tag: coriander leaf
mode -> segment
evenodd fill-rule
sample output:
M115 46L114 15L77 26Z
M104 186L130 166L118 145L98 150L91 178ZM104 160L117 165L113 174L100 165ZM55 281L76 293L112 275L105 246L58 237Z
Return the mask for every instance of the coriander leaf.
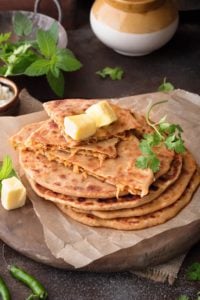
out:
M175 89L173 85L169 82L166 82L166 77L165 77L162 84L158 87L158 91L169 92L174 90Z
M73 55L72 56L71 52L67 51L65 51L69 49L58 49L57 52L57 59L56 66L62 70L65 71L74 71L79 70L82 66L82 65L78 59Z
M136 167L141 169L145 169L148 168L148 158L144 156L139 156L136 161Z
M24 73L26 74L24 75L33 76L39 76L44 75L48 73L50 68L50 62L47 60L43 59L39 59L34 62L26 69Z
M63 96L64 92L64 77L62 72L60 70L59 76L57 77L54 76L50 70L47 74L47 79L50 86L55 93L57 95L61 97Z
M157 146L162 140L160 136L160 134L159 136L156 132L152 134L144 134L144 138L152 148L152 146Z
M58 24L55 20L47 31L51 36L55 42L56 44L58 41Z
M7 32L9 33L4 33L0 34L0 44L5 42L10 38L11 34L11 32Z
M120 67L110 68L112 67L105 67L105 68L96 72L96 74L103 78L109 77L113 80L121 80L124 74L124 72L122 68Z
M10 174L13 168L12 163L12 162L11 158L7 155L6 155L3 160L2 165L0 171L0 180L2 180L8 178L8 177Z
M175 300L189 300L189 297L186 295L181 295Z
M29 35L32 31L32 23L31 21L26 15L19 12L17 12L14 16L13 24L15 33L19 36L25 36Z
M139 145L140 151L141 149L142 154L146 155L150 155L152 154L152 150L150 145L149 145L148 141L144 140L142 140Z
M45 57L50 58L54 53L55 55L56 49L56 43L53 37L52 38L52 34L47 31L41 30L43 29L38 29L36 36L36 38L39 48L41 52Z
M154 173L158 171L159 171L160 167L160 162L156 155L154 154L149 157L148 166Z
M175 134L171 134L173 135L169 135L166 139L164 143L169 150L173 150L177 153L183 153L185 152L185 148L183 140L181 138L177 138Z
M200 263L196 262L194 263L187 269L186 276L188 280L193 281L200 281Z

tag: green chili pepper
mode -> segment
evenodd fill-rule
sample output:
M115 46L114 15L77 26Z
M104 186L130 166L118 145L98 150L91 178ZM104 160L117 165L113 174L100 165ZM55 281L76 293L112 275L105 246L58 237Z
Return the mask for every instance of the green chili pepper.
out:
M33 294L30 295L27 300L36 299L47 299L48 294L45 288L37 279L20 268L16 266L12 265L13 266L9 266L9 270L12 276L16 279L20 281L30 288L32 290Z
M9 290L4 280L0 277L0 296L2 299L3 300L11 300L11 298Z

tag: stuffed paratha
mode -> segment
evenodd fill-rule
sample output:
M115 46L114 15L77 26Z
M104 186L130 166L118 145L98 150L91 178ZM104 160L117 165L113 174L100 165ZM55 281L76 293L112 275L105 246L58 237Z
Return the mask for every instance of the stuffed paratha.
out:
M189 153L185 153L183 161L183 166L179 177L173 184L169 186L167 190L158 197L152 201L148 203L134 208L124 209L112 211L99 211L93 210L87 211L88 213L103 219L112 219L126 217L140 216L152 213L158 210L160 210L175 203L181 196L186 188L192 177L196 169L196 164L192 157ZM87 212L82 210L78 209L75 209L77 212Z
M42 155L38 155L30 150L21 150L19 153L19 160L22 167L27 175L35 181L47 188L55 192L77 197L95 198L98 197L102 198L113 197L116 195L116 187L113 186L98 180L96 178L89 176L84 176L84 174L78 174L74 173L71 169L54 161L48 161L46 157Z
M162 224L176 216L190 201L194 192L198 186L200 182L200 176L197 171L193 176L189 184L184 192L180 198L176 202L171 205L167 207L152 213L143 216L137 217L118 218L110 220L101 219L97 217L90 214L84 213L80 213L76 212L73 208L65 206L61 204L57 204L57 207L66 215L77 221L86 225L97 227L103 227L116 229L121 230L138 230L143 229L157 225Z
M47 102L43 104L44 108L49 116L58 126L68 143L70 147L80 144L86 144L91 141L93 142L99 140L104 140L109 138L119 136L117 135L136 128L140 128L142 126L138 122L130 112L130 111L120 107L113 104L110 104L115 112L117 116L117 121L110 125L102 127L97 129L96 133L91 137L85 140L81 141L76 141L72 139L67 135L65 134L64 127L64 118L67 116L75 115L84 113L87 108L93 104L99 102L96 100L67 99L69 100L58 100Z
M121 209L126 208L126 209L136 207L143 205L152 201L158 197L171 185L176 181L180 174L182 166L182 158L180 155L176 155L171 167L170 171L159 179L155 181L151 187L148 195L142 198L140 196L132 195L127 195L122 197L116 198L110 198L104 199L96 198L96 199L72 197L59 193L53 192L53 191L42 186L37 182L27 177L32 187L36 194L45 199L53 202L62 204L87 211L90 210L112 211ZM192 169L193 162L190 159L190 164L188 163L189 170Z

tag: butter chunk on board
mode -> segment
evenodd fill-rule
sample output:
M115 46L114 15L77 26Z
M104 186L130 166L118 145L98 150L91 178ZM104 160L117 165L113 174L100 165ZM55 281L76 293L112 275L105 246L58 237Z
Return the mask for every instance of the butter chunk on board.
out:
M21 182L17 177L14 176L3 180L2 179L2 183L1 198L2 205L6 210L10 210L14 209L19 208L25 205L26 199L26 190L22 183Z

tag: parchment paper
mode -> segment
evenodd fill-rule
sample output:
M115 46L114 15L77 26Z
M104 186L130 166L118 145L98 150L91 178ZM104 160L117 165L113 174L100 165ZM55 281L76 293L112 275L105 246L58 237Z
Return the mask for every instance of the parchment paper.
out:
M63 259L65 262L76 268L81 268L109 255L116 254L121 250L140 245L145 240L154 242L151 246L155 251L158 246L155 241L162 234L169 235L169 232L178 229L183 230L186 225L190 226L195 221L200 220L200 189L196 192L190 204L185 208L174 218L164 224L143 230L126 232L109 229L97 228L88 227L66 217L51 203L40 198L28 187L28 193L33 205L35 211L43 227L44 235L47 246L55 257ZM184 137L186 145L193 154L200 165L199 139L200 133L200 97L182 90L177 90L169 94L159 93L149 94L124 98L116 100L121 105L145 113L148 104L152 101L157 101L167 99L171 100L168 103L158 107L152 117L155 121L167 113L169 122L177 123L181 125L184 130ZM40 112L18 117L4 117L0 118L0 135L1 139L0 148L0 159L6 154L11 154L18 168L17 158L16 155L9 145L8 141L8 137L18 131L23 125L41 120L47 117L44 112ZM182 253L180 248L179 253Z

